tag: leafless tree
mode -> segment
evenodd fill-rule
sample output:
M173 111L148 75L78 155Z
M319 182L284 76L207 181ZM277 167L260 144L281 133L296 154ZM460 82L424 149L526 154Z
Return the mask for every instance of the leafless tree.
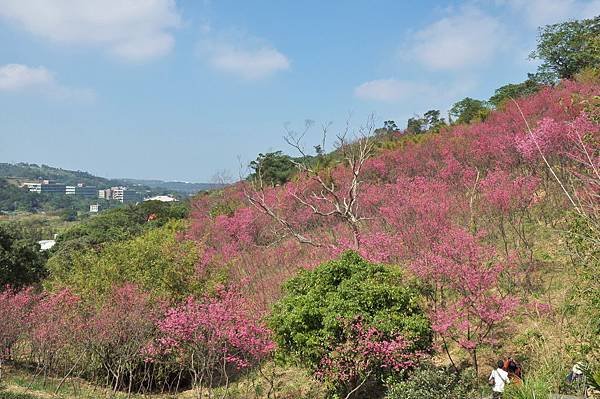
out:
M348 121L342 132L336 135L335 149L333 153L338 154L343 166L349 169L351 173L349 182L336 181L331 168L320 168L304 148L303 141L307 133L313 125L311 121L306 121L304 130L299 133L286 128L286 134L284 139L300 156L293 161L299 173L314 183L313 188L301 193L296 192L292 193L293 198L302 206L310 209L313 214L326 218L336 218L341 220L349 226L352 232L352 238L355 249L359 248L361 243L360 238L361 223L367 218L361 216L361 190L363 170L365 163L373 153L374 145L372 137L374 129L374 118L370 117L365 125L353 132ZM252 192L246 192L246 196L250 203L262 212L270 216L290 234L294 236L300 243L316 246L323 246L323 242L318 242L302 234L299 228L285 218L277 208L268 204L265 199L263 184L260 171L257 171L256 177L252 183ZM319 148L324 149L330 124L324 124L322 128L322 140Z
M211 181L213 183L221 185L227 185L233 183L233 176L230 171L226 169L221 169L223 170L219 170L212 176Z

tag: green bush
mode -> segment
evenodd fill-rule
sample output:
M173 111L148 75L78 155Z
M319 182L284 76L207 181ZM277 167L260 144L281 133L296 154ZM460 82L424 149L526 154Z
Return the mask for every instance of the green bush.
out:
M7 285L17 288L37 283L43 279L47 274L46 265L46 257L45 253L41 252L39 244L21 230L13 227L11 224L0 224L0 291Z
M549 399L552 392L551 382L548 376L542 374L528 377L525 380L518 384L514 384L514 383L506 385L503 399Z
M182 240L178 237L185 227L184 221L173 220L161 227L152 229L138 237L118 242L107 243L99 250L86 249L70 252L69 258L61 257L53 257L49 260L50 280L46 282L47 288L67 286L87 298L97 298L109 293L113 286L125 283L134 283L146 291L163 298L180 299L192 293L198 293L201 289L201 282L194 270L198 257L195 242Z
M325 354L340 343L343 320L351 320L360 316L366 325L372 326L387 334L401 334L406 338L413 341L415 350L422 350L430 347L432 335L429 321L421 307L421 297L417 289L406 282L401 274L397 269L367 262L354 252L346 252L339 259L324 263L311 271L303 271L296 277L287 282L284 287L284 297L275 305L268 321L279 347L284 355L314 370Z
M410 374L409 378L405 381L393 382L388 382L388 391L386 395L386 399L468 399L476 397L476 377L472 370L464 371L460 373L456 373L453 369L446 367L436 367L429 365L421 367Z

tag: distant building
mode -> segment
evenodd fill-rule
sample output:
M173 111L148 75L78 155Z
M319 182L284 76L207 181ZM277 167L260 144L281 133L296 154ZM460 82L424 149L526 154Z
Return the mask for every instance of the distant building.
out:
M98 190L98 198L108 200L112 198L112 191L109 187L108 189L104 189Z
M112 195L112 199L124 203L128 203L139 202L141 198L140 194L132 190L130 190L125 187L111 187Z
M56 243L56 241L54 240L42 240L37 242L40 246L40 250L42 251L45 251L51 249Z
M78 184L75 188L75 194L83 196L83 197L92 198L96 196L97 190L95 186L86 186L82 184Z
M90 204L89 211L91 213L98 213L99 211L99 204Z
M30 192L45 193L49 193L66 194L66 185L47 180L42 180L44 181L31 183L29 182L23 183L22 187L27 187Z
M151 201L170 202L175 202L179 200L169 195L159 195L157 196L156 196L144 199L144 201Z

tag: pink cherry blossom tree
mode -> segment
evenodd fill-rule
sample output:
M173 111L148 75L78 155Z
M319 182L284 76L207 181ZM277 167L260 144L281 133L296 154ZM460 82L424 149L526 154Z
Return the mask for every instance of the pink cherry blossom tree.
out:
M343 395L348 399L375 377L380 377L388 373L399 373L414 367L422 355L411 349L411 343L402 336L398 334L391 336L387 336L376 328L365 324L361 318L357 317L356 319L344 321L342 330L345 337L336 347L331 349L322 359L314 375L322 381L333 391Z
M258 364L273 352L275 348L270 338L270 332L256 320L252 318L248 304L238 290L231 287L219 287L215 296L206 297L199 301L192 297L183 303L167 310L163 318L158 322L159 336L147 350L151 360L158 361L166 358L174 361L192 375L193 386L199 389L201 395L204 387L219 383L229 387L229 369L243 370Z

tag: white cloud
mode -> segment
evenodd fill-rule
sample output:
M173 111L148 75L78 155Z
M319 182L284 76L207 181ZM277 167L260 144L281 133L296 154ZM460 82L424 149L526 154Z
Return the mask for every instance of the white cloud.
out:
M36 67L32 67L20 64L7 64L0 67L0 92L12 92L35 91L53 98L88 101L94 101L95 95L93 91L86 89L78 89L66 87L59 84L52 73L42 66Z
M365 100L370 100L386 102L395 102L409 99L418 96L431 94L433 90L430 86L409 81L405 81L389 78L391 79L383 79L368 81L358 86L354 89L354 95L359 98Z
M204 58L215 69L236 75L245 79L252 80L261 79L280 71L286 70L290 68L290 62L288 58L278 50L267 44L256 39L248 38L239 38L235 40L218 38L210 37L212 38L206 38L200 42L199 47L200 56Z
M600 14L600 0L584 1L586 0L500 0L500 4L507 4L514 11L518 14L523 16L531 27L536 27L561 22L572 19L590 18Z
M138 61L165 55L173 47L174 41L171 30L181 25L180 17L174 0L0 0L0 16L33 34L60 43L100 46L116 56L129 60Z
M504 46L509 37L506 30L498 19L486 14L479 10L471 7L465 7L431 24L413 35L407 48L403 50L405 59L415 60L426 67L433 70L451 70L474 69L491 61L494 57Z
M354 96L362 100L392 103L403 103L408 104L415 109L423 107L443 108L457 99L463 97L473 90L478 85L478 81L470 77L465 78L458 78L446 83L438 84L433 84L429 82L419 82L396 79L393 78L368 81L357 86L354 90Z
M0 67L0 91L16 91L38 86L44 86L52 83L54 79L50 72L45 67L29 67L25 65L17 64L8 64Z

